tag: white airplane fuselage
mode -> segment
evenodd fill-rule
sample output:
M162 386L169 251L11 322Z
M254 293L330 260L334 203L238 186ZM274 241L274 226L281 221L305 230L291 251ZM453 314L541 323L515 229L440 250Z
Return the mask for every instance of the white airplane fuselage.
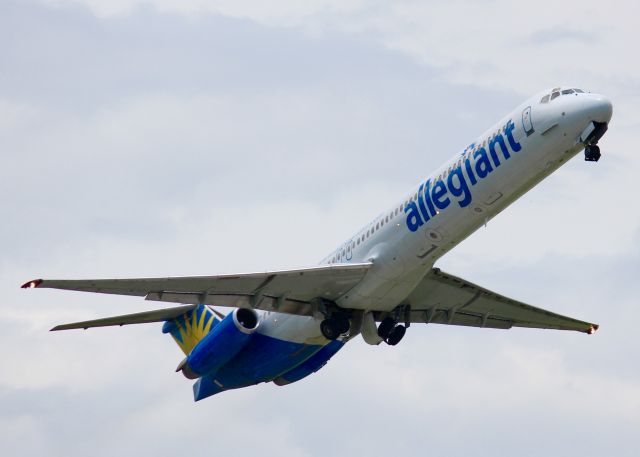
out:
M525 193L586 147L579 137L592 122L608 123L612 114L612 103L602 95L578 92L558 96L543 104L541 97L552 94L551 90L533 96L518 106L416 186L396 204L382 213L322 260L320 264L373 262L373 268L360 283L335 302L341 307L366 311L371 308L393 310L409 295L437 260ZM318 319L264 311L259 332L271 337L306 344L328 343L320 331Z

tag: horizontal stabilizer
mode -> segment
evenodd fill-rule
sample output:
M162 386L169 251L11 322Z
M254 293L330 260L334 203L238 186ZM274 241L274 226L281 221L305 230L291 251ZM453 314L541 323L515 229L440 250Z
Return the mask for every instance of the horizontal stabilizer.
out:
M51 331L67 330L72 329L86 329L94 327L119 326L134 324L140 324L157 322L161 322L176 318L194 309L198 305L188 305L176 307L137 313L110 317L67 324L59 325L51 329Z

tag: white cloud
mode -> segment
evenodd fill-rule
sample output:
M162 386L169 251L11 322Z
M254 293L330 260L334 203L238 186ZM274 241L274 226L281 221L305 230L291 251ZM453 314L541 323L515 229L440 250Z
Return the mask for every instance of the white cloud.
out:
M348 0L344 1L328 0L312 0L304 2L289 2L283 1L267 3L255 0L240 2L225 0L117 0L113 1L91 0L43 0L47 5L64 6L72 4L83 4L99 17L108 18L119 15L131 13L137 9L151 6L161 12L168 12L184 14L194 17L202 13L213 13L243 19L249 19L266 25L287 26L297 26L316 14L342 14L356 11L367 4L362 0Z
M406 54L422 62L445 70L443 78L469 84L509 87L526 95L542 88L560 83L573 83L598 91L604 91L621 82L637 68L632 60L618 58L618 53L637 41L638 33L632 19L640 12L635 1L621 1L607 9L595 0L562 3L544 0L530 7L505 0L487 2L449 1L416 2L411 1L381 2L319 0L308 2L246 2L191 0L120 0L113 2L94 0L47 0L48 4L63 5L74 3L84 4L99 16L130 13L140 6L151 6L160 11L193 15L206 12L241 18L276 27L293 27L328 35L335 30L352 33Z

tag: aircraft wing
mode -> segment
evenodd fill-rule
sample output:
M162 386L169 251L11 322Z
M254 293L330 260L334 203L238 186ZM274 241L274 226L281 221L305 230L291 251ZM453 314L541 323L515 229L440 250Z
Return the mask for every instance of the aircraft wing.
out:
M483 288L463 279L434 268L408 297L406 301L411 306L410 323L433 323L503 329L514 327L523 327L547 329L570 330L591 333L598 329L598 325L564 316L511 299Z
M314 309L313 299L320 298L335 300L361 281L371 266L370 262L358 264L335 264L302 269L231 275L157 278L76 280L56 280L38 279L24 283L23 288L48 288L122 295L144 296L146 300L188 304L208 304L218 306L241 307L268 310L300 315L313 315Z

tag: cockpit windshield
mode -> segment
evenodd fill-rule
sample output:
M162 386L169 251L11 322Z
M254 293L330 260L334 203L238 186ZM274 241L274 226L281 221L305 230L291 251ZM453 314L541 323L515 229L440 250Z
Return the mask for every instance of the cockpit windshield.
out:
M579 94L584 93L584 91L580 89L575 88L562 90L559 88L554 88L550 94L545 95L541 98L540 103L548 103L552 101L562 95Z

